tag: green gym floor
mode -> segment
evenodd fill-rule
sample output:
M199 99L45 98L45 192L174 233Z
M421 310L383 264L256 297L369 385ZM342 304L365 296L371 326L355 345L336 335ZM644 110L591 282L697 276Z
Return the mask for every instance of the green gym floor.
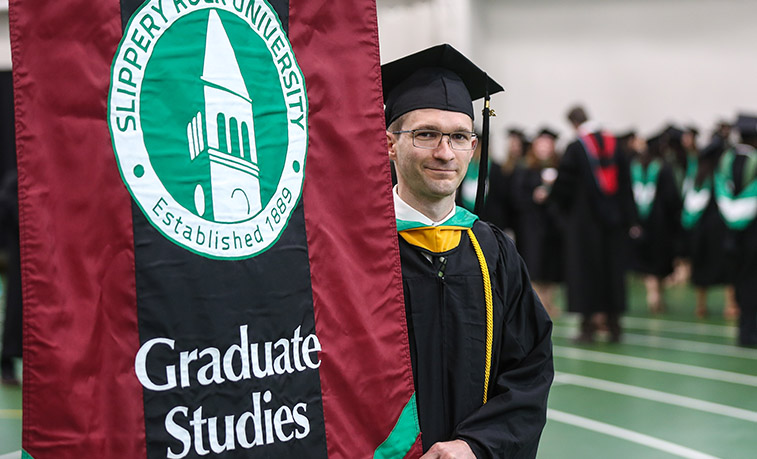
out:
M609 344L602 340L591 346L575 346L571 341L577 327L576 317L564 314L555 321L554 344L556 376L549 400L548 422L541 440L538 458L714 458L757 458L757 349L745 349L734 346L736 334L735 324L721 319L724 297L722 288L711 291L709 299L711 314L707 320L695 320L694 315L694 298L691 289L683 286L670 287L666 292L667 312L654 316L646 312L643 287L638 279L630 278L630 308L623 321L625 332L622 344ZM0 457L19 450L21 445L21 389L16 387L0 387Z

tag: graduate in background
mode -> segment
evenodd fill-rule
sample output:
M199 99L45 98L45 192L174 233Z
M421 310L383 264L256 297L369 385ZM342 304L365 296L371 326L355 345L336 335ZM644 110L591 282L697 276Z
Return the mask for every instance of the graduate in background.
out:
M696 296L695 313L696 317L702 319L708 317L707 292L711 287L729 283L727 262L724 243L727 233L727 227L720 216L714 195L713 180L714 171L721 155L726 148L726 144L722 138L715 136L710 144L705 147L696 158L690 158L683 189L683 197L681 217L681 223L688 246L687 251L691 266L690 283L694 286ZM734 298L727 295L727 302L724 311L725 318L731 318L736 304L728 304L728 298Z
M611 342L618 342L621 338L620 316L626 310L626 286L625 279L629 230L638 235L641 229L635 225L635 212L627 160L616 147L616 138L591 121L582 107L573 107L566 116L576 131L577 139L568 146L559 166L558 175L549 197L560 205L566 215L565 250L566 282L568 294L568 310L582 314L580 333L576 339L578 343L593 343L597 327L592 318L597 314L605 314Z
M688 237L688 232L682 228L679 236L673 243L675 256L674 261L674 272L664 280L666 285L678 285L690 282L691 275L690 244ZM683 202L690 179L689 175L696 164L698 160L699 150L697 145L698 129L692 125L687 125L682 132L680 142L682 150L685 154L686 162L686 167L682 179L680 192L681 204Z
M522 162L530 143L523 131L514 127L507 129L507 146L506 159L502 165L490 168L489 179L490 188L483 218L504 230L512 227L513 221L517 216L512 206L511 191L511 178L514 170Z
M647 293L646 298L648 310L653 313L660 313L664 311L663 278L673 273L674 243L680 236L680 218L681 200L671 167L663 160L661 140L664 135L658 135L646 141L646 146L637 141L639 148L635 157L631 160L630 169L633 194L639 223L641 227L641 234L632 240L631 269L644 275L644 281Z
M737 118L736 128L739 132L741 142L729 149L722 155L714 176L715 195L721 216L728 227L727 250L733 264L733 282L736 299L740 310L738 345L748 347L757 347L757 120L756 116L742 114Z
M556 177L560 158L556 149L557 132L548 128L543 128L535 136L522 164L515 167L511 179L511 201L516 217L512 223L516 245L528 268L533 286L551 317L557 316L559 312L554 304L556 284L564 280L564 271L561 215L555 203L546 201Z
M732 139L733 126L731 122L721 119L716 124L710 140L712 144L716 144L721 145L717 150L714 160L718 163L723 153L734 146ZM729 283L725 286L725 304L723 312L724 318L733 320L738 318L739 314L739 309L735 297L734 286Z

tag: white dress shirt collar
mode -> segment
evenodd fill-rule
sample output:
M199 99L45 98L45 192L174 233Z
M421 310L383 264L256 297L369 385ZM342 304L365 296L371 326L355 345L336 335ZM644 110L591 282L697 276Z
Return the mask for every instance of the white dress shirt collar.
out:
M452 210L441 220L436 222L427 217L420 212L409 205L398 195L397 187L396 185L393 189L394 204L396 219L401 220L418 222L425 225L432 226L438 226L443 224L455 215L456 206L453 206Z

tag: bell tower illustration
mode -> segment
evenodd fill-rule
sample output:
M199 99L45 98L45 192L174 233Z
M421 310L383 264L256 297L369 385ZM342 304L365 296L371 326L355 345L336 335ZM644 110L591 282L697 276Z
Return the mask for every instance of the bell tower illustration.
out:
M216 11L211 9L208 20L202 80L204 87L204 110L199 111L187 125L190 159L193 161L202 155L208 154L210 165L210 185L213 219L218 222L238 222L252 217L262 209L260 191L258 160L254 132L252 101L249 95L233 49L222 23ZM197 212L201 217L206 213L204 188L199 183L195 189L195 204Z

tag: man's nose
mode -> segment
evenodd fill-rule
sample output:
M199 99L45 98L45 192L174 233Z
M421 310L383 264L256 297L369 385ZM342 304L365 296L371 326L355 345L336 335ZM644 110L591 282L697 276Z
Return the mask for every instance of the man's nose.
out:
M449 134L444 134L439 145L434 152L434 157L438 159L447 161L451 160L455 158L455 154L451 147L451 140Z

